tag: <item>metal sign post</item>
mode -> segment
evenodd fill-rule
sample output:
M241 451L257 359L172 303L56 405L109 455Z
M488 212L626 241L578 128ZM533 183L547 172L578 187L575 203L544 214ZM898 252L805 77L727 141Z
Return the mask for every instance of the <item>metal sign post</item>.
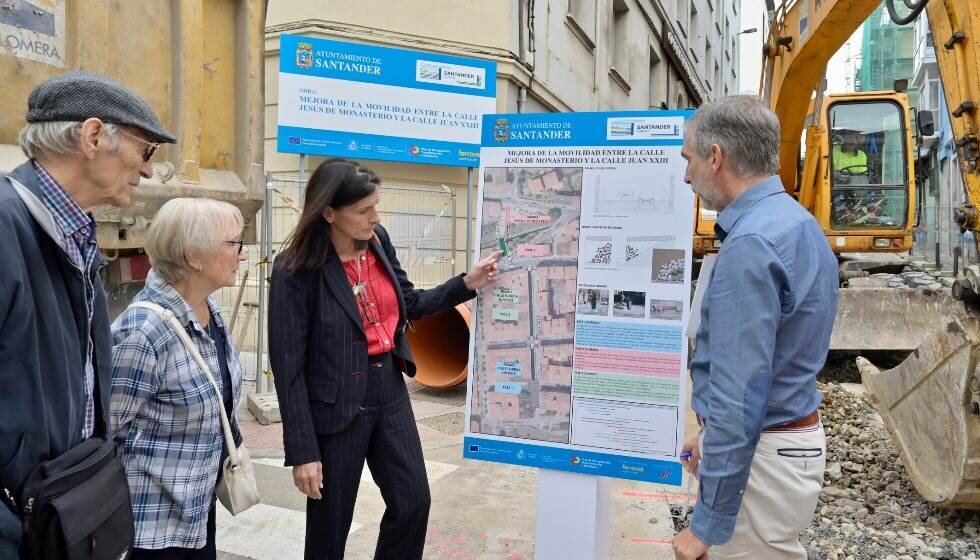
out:
M609 556L610 536L610 480L606 478L540 468L538 475L535 558L560 558L570 560L607 560Z
M307 172L307 154L300 154L299 157L298 180L299 184L299 200L296 201L300 208L302 208L305 202L305 193L307 178L306 176Z
M472 231L474 218L472 200L474 168L467 168L466 191L466 222L465 237L466 241L465 264L465 270L467 273L474 264L473 253L474 249L472 245L473 241Z
M270 239L273 229L272 219L273 213L271 208L273 200L271 193L273 180L272 174L267 172L265 176L264 201L261 211L261 238L259 247L260 255L260 262L258 280L259 311L256 356L256 393L263 394L269 392L269 380L265 373L268 368L265 347L265 334L267 327L268 288L271 275L271 244Z

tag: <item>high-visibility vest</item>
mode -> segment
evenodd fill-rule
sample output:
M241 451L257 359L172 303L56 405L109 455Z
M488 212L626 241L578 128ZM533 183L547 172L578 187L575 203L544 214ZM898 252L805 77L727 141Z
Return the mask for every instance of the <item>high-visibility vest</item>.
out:
M859 149L854 153L845 152L840 145L833 145L832 155L834 170L842 170L847 169L848 173L853 174L863 174L867 173L867 156L865 152Z

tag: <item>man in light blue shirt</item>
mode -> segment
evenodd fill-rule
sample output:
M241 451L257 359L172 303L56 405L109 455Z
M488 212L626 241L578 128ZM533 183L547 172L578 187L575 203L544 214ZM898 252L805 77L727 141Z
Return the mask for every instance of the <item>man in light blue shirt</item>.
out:
M692 405L702 424L702 434L686 441L683 450L693 452L685 467L700 478L700 490L690 527L673 539L676 558L695 560L709 553L712 560L740 558L774 560L807 558L798 535L812 520L822 482L825 463L825 438L817 411L821 399L815 380L826 359L838 296L837 262L820 228L812 216L785 191L777 172L780 140L779 123L774 113L756 96L732 96L702 106L686 126L682 156L688 161L685 178L706 208L719 211L715 232L722 244L705 293L692 365Z

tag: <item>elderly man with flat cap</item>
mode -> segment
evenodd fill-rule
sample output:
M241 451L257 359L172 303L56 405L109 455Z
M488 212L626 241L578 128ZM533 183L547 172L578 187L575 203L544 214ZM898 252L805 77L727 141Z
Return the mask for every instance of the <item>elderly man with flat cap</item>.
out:
M37 464L55 458L96 434L106 434L111 382L111 342L105 292L98 273L106 262L96 244L96 223L91 212L101 205L127 206L142 177L152 177L151 157L160 144L176 142L144 100L122 85L92 73L72 71L41 83L28 98L27 123L17 139L28 160L0 180L0 428L0 558L16 558L22 534L20 521L14 511L18 491Z

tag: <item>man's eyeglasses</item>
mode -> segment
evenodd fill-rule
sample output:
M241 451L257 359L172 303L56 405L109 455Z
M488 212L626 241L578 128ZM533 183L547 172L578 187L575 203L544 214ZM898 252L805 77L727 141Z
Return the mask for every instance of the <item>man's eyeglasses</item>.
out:
M124 130L120 128L119 131L133 139L146 145L143 155L143 161L148 162L152 157L156 150L160 147L161 143L155 143L147 141Z
M239 239L237 240L233 240L225 241L224 243L233 245L237 245L238 250L238 254L241 254L243 250L244 246L244 241L243 239Z

